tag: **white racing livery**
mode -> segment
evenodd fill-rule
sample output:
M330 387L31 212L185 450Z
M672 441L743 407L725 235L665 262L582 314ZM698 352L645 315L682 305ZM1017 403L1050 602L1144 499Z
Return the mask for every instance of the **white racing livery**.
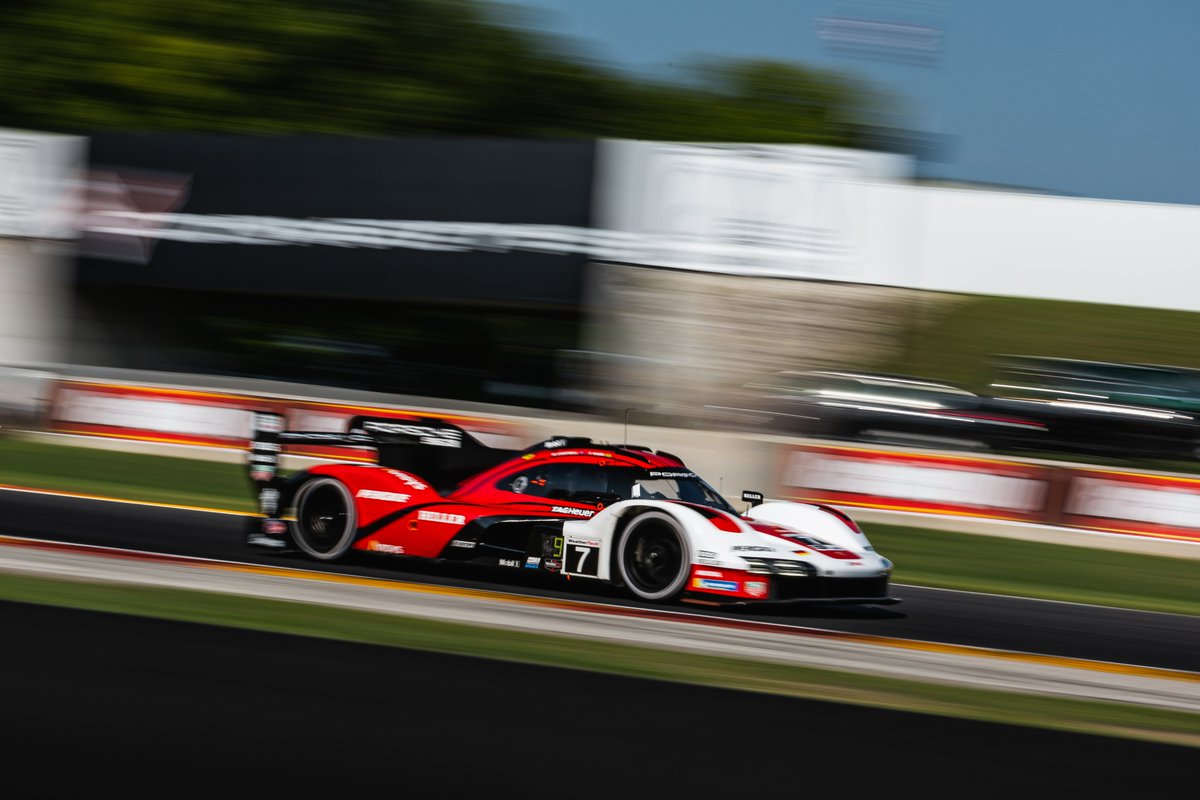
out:
M685 592L700 593L733 601L796 601L846 603L889 604L900 602L887 594L893 563L876 552L865 534L849 516L829 506L776 501L754 505L744 514L672 500L634 500L613 503L588 520L567 520L563 525L563 574L619 583L640 599L653 601L673 598Z

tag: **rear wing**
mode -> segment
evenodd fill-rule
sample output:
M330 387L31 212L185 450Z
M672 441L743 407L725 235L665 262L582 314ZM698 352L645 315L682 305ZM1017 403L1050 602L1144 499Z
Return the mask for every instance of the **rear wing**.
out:
M285 446L307 444L375 449L379 465L413 472L443 492L475 472L497 464L515 455L517 451L489 447L465 430L444 420L427 418L412 420L358 416L351 418L346 432L285 431L283 415L269 412L255 412L248 461L250 478L260 489L273 487L279 478L281 454Z

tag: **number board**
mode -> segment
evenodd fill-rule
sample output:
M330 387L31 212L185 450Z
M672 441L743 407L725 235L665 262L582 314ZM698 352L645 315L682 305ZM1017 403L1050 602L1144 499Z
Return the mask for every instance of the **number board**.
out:
M599 578L601 549L599 540L574 540L568 539L566 543L563 570L563 574L581 575Z

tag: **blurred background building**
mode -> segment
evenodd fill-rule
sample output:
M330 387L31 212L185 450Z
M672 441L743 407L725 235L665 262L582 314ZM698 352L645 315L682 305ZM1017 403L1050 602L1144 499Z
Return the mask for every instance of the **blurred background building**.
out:
M953 152L937 108L947 65L948 9L942 3L830 4L812 17L811 45L842 61L898 65L925 104L856 71L767 59L704 58L664 75L616 70L566 39L545 35L534 12L486 2L199 2L180 7L144 0L103 7L85 0L9 4L0 14L0 248L4 283L0 359L11 365L69 364L279 380L391 393L620 415L629 408L684 424L734 423L746 404L745 387L779 370L834 368L887 371L986 387L993 353L1200 365L1186 335L1197 326L1197 206L1094 199L947 180Z

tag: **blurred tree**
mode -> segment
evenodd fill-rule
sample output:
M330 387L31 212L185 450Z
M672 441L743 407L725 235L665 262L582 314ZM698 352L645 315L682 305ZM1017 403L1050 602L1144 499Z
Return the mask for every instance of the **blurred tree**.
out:
M804 142L854 147L873 141L870 119L893 105L887 97L847 77L788 64L752 61L700 63L690 84L662 84L628 78L586 61L562 42L537 33L513 8L476 0L187 0L10 0L0 6L0 125L78 133L108 129L259 133L325 133L383 135L434 133L510 136L596 136L695 141Z

